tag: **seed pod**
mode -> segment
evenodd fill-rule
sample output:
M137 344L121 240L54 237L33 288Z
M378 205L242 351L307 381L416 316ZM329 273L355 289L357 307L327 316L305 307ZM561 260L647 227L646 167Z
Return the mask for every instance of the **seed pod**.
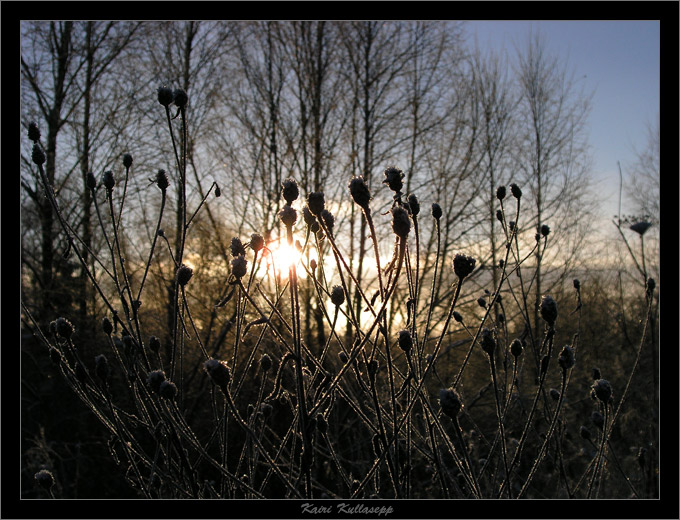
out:
M35 143L36 143L40 140L41 134L36 122L32 121L31 121L28 126L28 138Z
M484 309L486 309L487 303L486 305L486 300L483 298L481 297L477 299L477 302L480 307Z
M510 349L512 355L516 358L517 358L522 355L523 349L523 348L522 344L520 340L516 338L511 344Z
M558 314L557 305L554 299L549 295L544 295L541 302L540 307L540 312L542 317L550 326L554 326L556 319Z
M151 389L153 391L157 393L159 392L161 383L166 380L165 372L161 370L155 370L147 373L147 384Z
M231 260L231 265L232 273L235 278L239 279L247 274L247 261L244 256L239 256Z
M235 257L240 255L245 256L246 252L245 248L239 237L234 237L231 239L231 243L230 247L232 256Z
M474 269L476 261L473 257L460 254L456 254L453 260L453 268L455 273L461 281L465 278L471 274Z
M504 186L499 186L497 189L496 193L496 197L500 200L502 201L505 198L506 194L506 187Z
M251 236L251 240L249 244L251 249L256 252L258 252L264 248L265 242L264 237L263 239L262 235L256 234L252 234Z
M345 353L345 352L340 351L338 355L342 363L345 364L348 362L348 357Z
M334 225L335 219L331 212L326 209L321 211L320 216L329 232L332 236Z
M434 219L439 220L442 216L442 210L439 204L437 203L433 203L431 209L431 213Z
M349 184L350 193L355 203L365 210L368 209L371 198L370 191L363 178L359 176L352 179Z
M453 419L456 419L463 405L459 394L452 387L447 389L441 389L439 393L439 399L441 408L443 413Z
M110 369L107 358L102 354L95 357L95 373L102 382L107 383L110 373Z
M282 182L282 187L281 194L287 205L291 205L299 196L299 189L297 183L292 177Z
M225 394L227 393L227 388L230 378L230 372L228 367L225 362L212 358L205 362L204 369L213 382L215 384L222 389Z
M521 190L517 185L518 184L513 183L512 185L511 183L511 192L513 196L517 199L520 199L522 195L522 191Z
M420 205L416 195L412 194L411 193L408 197L408 203L410 210L410 211L413 216L417 216L419 214L420 210Z
M503 214L501 210L499 208L496 212L496 217L499 222L502 222L503 220Z
M613 394L611 385L608 380L603 379L598 379L593 383L592 388L596 398L605 404L612 402Z
M549 392L549 393L551 397L554 401L558 401L560 397L560 392L556 389L555 388L551 388Z
M102 328L105 334L110 336L113 331L113 326L111 322L108 317L104 317L102 320Z
M128 169L130 168L133 162L133 158L132 158L131 154L127 153L123 155L122 161L125 168Z
M578 279L574 279L573 281L573 285L576 290L579 291L581 286L580 281Z
M565 345L558 359L558 362L561 368L565 371L571 368L575 365L575 355L574 350L571 346Z
M49 470L43 469L34 474L34 478L39 486L46 490L50 490L54 484L54 478L52 473Z
M37 165L41 165L45 163L46 159L45 153L39 145L35 142L32 149L32 161Z
M173 102L173 93L171 89L165 86L157 88L157 98L160 104L167 107Z
M343 287L339 285L336 285L332 288L330 297L333 304L338 307L344 303L345 299L345 295Z
M70 321L62 317L58 317L55 323L56 325L56 332L61 336L66 339L70 339L74 331L74 328Z
M193 269L183 264L177 269L176 277L178 284L182 287L186 286L192 277L193 275Z
M455 321L459 323L463 323L463 319L462 315L457 311L454 311L453 313L453 317Z
M173 101L176 106L180 108L184 108L188 102L188 96L186 92L182 89L176 89L173 93Z
M586 427L582 426L581 425L579 432L580 436L585 440L587 440L591 439L591 433Z
M156 183L160 189L164 192L165 192L169 185L168 177L164 169L159 169L156 176Z
M221 196L221 190L219 186L217 184L215 187L215 197L218 198Z
M325 208L325 198L323 192L313 192L308 195L307 200L308 206L310 211L312 215L319 216Z
M281 209L279 213L279 217L284 225L288 228L291 228L295 223L297 219L297 211L288 204Z
M651 226L652 224L648 222L642 221L638 222L637 222L630 226L630 229L637 233L642 237Z
M172 382L168 380L165 380L160 383L160 386L158 392L160 396L171 401L175 399L177 395L178 391L176 385Z
M160 352L161 347L161 343L159 338L155 336L151 336L149 340L149 347L151 351L157 354Z
M265 418L267 418L271 416L273 411L273 407L270 404L266 403L262 403L260 406L260 410L262 414Z
M89 171L86 175L86 184L87 188L91 190L95 190L97 184L96 179L93 173Z
M493 356L496 348L496 342L493 336L493 332L488 328L484 328L482 331L481 347L490 357Z
M306 224L310 229L311 233L317 233L320 229L319 223L318 223L316 218L311 212L307 205L303 207L303 218Z
M384 171L385 179L383 180L383 184L387 184L390 189L391 190L397 193L401 192L403 184L404 173L400 170L395 167L389 167Z
M108 193L110 194L115 186L115 182L116 182L112 172L110 171L105 171L103 175L103 183Z
M402 207L398 206L392 209L392 229L396 235L402 238L406 238L409 234L411 225L409 217L407 212Z
M377 373L379 365L377 359L373 359L368 362L367 366L367 370L371 383L375 382L375 377Z
M550 227L544 224L545 225L541 225L540 229L540 233L543 237L547 237L549 235L550 231Z
M261 370L265 373L269 371L271 369L272 365L272 360L270 356L269 355L265 353L263 355L260 360L260 366Z
M398 340L399 346L403 351L407 353L411 351L413 346L413 341L410 330L404 329L399 332L399 336Z
M656 283L654 279L650 277L647 281L647 291L650 295L653 292L656 286Z

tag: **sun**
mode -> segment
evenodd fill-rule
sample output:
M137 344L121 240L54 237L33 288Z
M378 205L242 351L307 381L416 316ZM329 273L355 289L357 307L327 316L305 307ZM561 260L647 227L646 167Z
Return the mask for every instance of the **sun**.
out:
M286 243L280 242L269 243L267 247L270 253L266 255L266 259L268 266L273 267L277 275L283 277L287 277L290 267L298 264L301 258L301 254L294 246L290 246Z

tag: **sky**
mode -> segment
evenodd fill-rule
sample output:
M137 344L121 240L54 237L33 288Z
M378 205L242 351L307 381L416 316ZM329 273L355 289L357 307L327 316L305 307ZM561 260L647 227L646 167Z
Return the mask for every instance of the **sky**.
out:
M577 78L582 78L585 91L594 91L589 122L589 130L593 161L593 177L601 188L599 192L603 198L601 212L603 217L610 219L618 210L619 173L616 161L620 161L625 179L627 167L635 161L635 149L643 149L647 142L647 126L655 123L659 111L660 97L660 41L658 21L533 21L468 21L466 30L473 43L475 36L481 50L490 47L499 51L504 49L512 56L516 44L524 44L531 30L541 32L549 50L565 59ZM626 213L625 203L621 212Z

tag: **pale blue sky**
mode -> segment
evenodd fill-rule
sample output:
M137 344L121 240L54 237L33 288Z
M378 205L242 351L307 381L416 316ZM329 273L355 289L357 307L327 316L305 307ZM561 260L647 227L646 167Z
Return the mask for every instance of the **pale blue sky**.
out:
M616 161L620 161L625 177L627 165L635 161L634 148L642 149L647 143L647 125L656 121L660 102L659 21L607 21L468 21L466 29L470 38L476 37L481 49L490 46L498 50L505 49L511 56L515 51L514 43L522 45L532 29L541 32L549 50L567 59L577 79L585 76L583 85L587 91L594 91L589 122L590 142L592 146L594 179L601 182L599 192L603 198L602 217L609 218L617 212L619 175Z

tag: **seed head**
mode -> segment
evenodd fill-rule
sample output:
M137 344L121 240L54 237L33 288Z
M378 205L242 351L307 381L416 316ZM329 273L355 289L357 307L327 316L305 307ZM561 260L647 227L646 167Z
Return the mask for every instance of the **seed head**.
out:
M456 254L453 260L453 268L455 273L461 281L462 280L471 274L475 267L476 261L473 257L462 254Z
M493 356L496 348L496 342L493 336L493 332L488 328L484 328L482 331L481 347L489 356Z
M310 211L312 215L319 216L325 207L325 198L323 192L313 192L308 194L307 200L308 206Z
M608 380L602 379L598 379L593 383L592 387L592 391L597 399L604 403L604 404L608 404L612 399L613 394L611 385Z
M107 382L110 374L110 369L107 358L102 354L95 357L95 373L100 380L105 383Z
M59 317L56 321L56 332L61 336L66 339L70 339L74 331L74 328L71 322L65 318Z
M499 222L502 222L503 220L503 215L501 210L499 208L496 212L496 217Z
M433 217L435 220L439 220L442 216L442 211L441 206L437 203L433 203L431 209L431 213Z
M335 285L332 289L330 294L331 302L337 307L343 304L345 300L345 295L343 287L339 285Z
M127 153L123 155L122 161L125 168L128 169L130 168L133 162L133 158L132 158L131 154Z
M290 178L282 182L282 190L281 192L282 196L288 205L289 205L299 197L299 189L297 183L294 179Z
M389 188L393 191L397 193L401 192L403 184L404 173L400 170L395 167L391 167L384 170L385 179L383 180L383 184L387 184Z
M579 431L581 438L583 438L585 440L589 440L591 437L591 433L586 427L582 426L581 426Z
M168 188L169 184L168 178L166 173L164 169L159 169L156 176L156 183L160 189L164 192Z
M268 354L264 353L260 360L260 366L262 371L266 373L267 372L271 369L272 365L272 360L271 358Z
M182 287L186 286L192 277L193 275L193 269L183 264L177 269L176 277L178 284Z
M550 231L550 227L544 224L545 225L541 225L540 229L540 233L543 237L547 237L549 235Z
M482 297L481 297L477 299L477 302L478 304L481 308L486 309L487 303L486 305L486 300Z
M404 330L399 331L398 343L400 348L405 352L410 352L413 346L413 341L412 336L410 331L406 329L402 329Z
M513 183L512 185L511 183L511 192L513 196L517 199L520 199L522 195L522 191L521 190L517 185L518 184Z
M463 319L462 315L457 311L454 311L453 313L453 317L455 321L459 323L463 323Z
M91 190L95 190L97 183L96 184L96 179L93 173L89 171L86 175L86 184L87 188Z
M640 221L635 223L630 226L630 229L637 233L642 237L651 226L652 224L649 222L644 221Z
M28 126L28 135L29 139L35 143L36 143L40 140L41 134L36 122L32 121L31 121Z
M147 383L151 390L157 393L159 392L161 383L166 380L165 372L161 370L155 370L148 373L147 378Z
M334 225L335 219L331 212L326 209L322 210L320 216L329 232L332 236Z
M247 274L247 261L244 256L239 256L231 260L231 265L232 273L235 278L239 279Z
M49 470L43 469L35 473L34 477L38 485L39 485L46 490L50 490L54 483L54 478L52 473Z
M105 316L102 320L102 330L103 330L105 334L110 336L113 331L113 325L109 319L109 318Z
M392 209L392 226L394 233L398 236L402 238L406 238L409 234L411 225L408 213L405 209L399 206L397 206Z
M151 336L149 340L149 347L151 351L157 354L160 352L161 347L161 343L159 338L155 336Z
M554 299L549 295L544 295L541 302L540 307L540 312L542 317L550 326L554 326L556 319L558 314L557 305Z
M342 363L347 363L348 359L348 357L345 353L345 352L340 351L338 355Z
M157 97L160 104L167 107L173 102L173 93L171 89L165 86L161 86L157 91Z
M288 228L291 228L295 223L297 219L297 211L289 205L285 205L279 212L279 216L284 225Z
M575 365L575 355L574 350L570 345L566 345L561 352L558 361L559 364L565 372L569 369Z
M176 106L180 108L184 108L188 102L188 96L186 92L182 89L176 89L173 94L173 101Z
M496 195L497 199L501 201L505 198L506 194L506 187L504 186L500 186L497 188Z
M419 214L420 210L420 205L416 195L412 194L411 193L408 197L408 203L410 211L413 216L417 216Z
M103 183L108 193L111 193L113 189L115 186L115 179L112 172L110 171L105 171L103 175Z
M204 369L213 382L215 384L219 387L226 393L227 388L230 378L230 372L228 367L225 362L212 358L205 362Z
M654 290L656 286L656 284L655 279L654 279L650 277L647 281L647 292L651 294Z
M578 279L574 279L573 281L573 285L574 287L577 291L580 290L581 285L579 280Z
M41 165L45 163L46 159L45 154L40 146L35 142L32 149L32 161L37 165Z
M240 255L245 257L246 252L245 248L242 242L239 237L234 237L231 239L231 243L230 247L232 256L235 257Z
M459 394L452 387L447 389L441 389L439 393L439 399L441 408L443 413L453 419L456 419L463 405Z
M160 396L171 401L175 399L178 391L176 385L172 382L168 380L163 380L160 384L158 392Z
M320 227L315 216L311 212L306 204L303 208L303 218L306 224L310 229L311 233L316 233L319 231Z
M219 186L217 185L216 184L215 191L215 197L218 198L221 196L221 190Z
M367 367L367 373L368 371L369 378L372 383L375 381L375 377L377 373L379 365L377 359L373 359L368 362Z
M260 410L262 414L265 418L267 418L271 416L273 411L273 407L270 404L266 403L262 403L260 406Z
M510 348L511 352L512 355L516 358L517 358L522 355L523 349L522 343L517 337L511 344Z
M251 236L250 247L253 251L258 252L264 248L265 242L264 238L259 234L252 234Z
M365 210L368 209L371 198L370 191L362 176L352 178L349 184L350 193L355 203Z
M558 401L560 397L560 393L557 389L553 388L551 388L549 393L550 393L551 398L555 401Z

